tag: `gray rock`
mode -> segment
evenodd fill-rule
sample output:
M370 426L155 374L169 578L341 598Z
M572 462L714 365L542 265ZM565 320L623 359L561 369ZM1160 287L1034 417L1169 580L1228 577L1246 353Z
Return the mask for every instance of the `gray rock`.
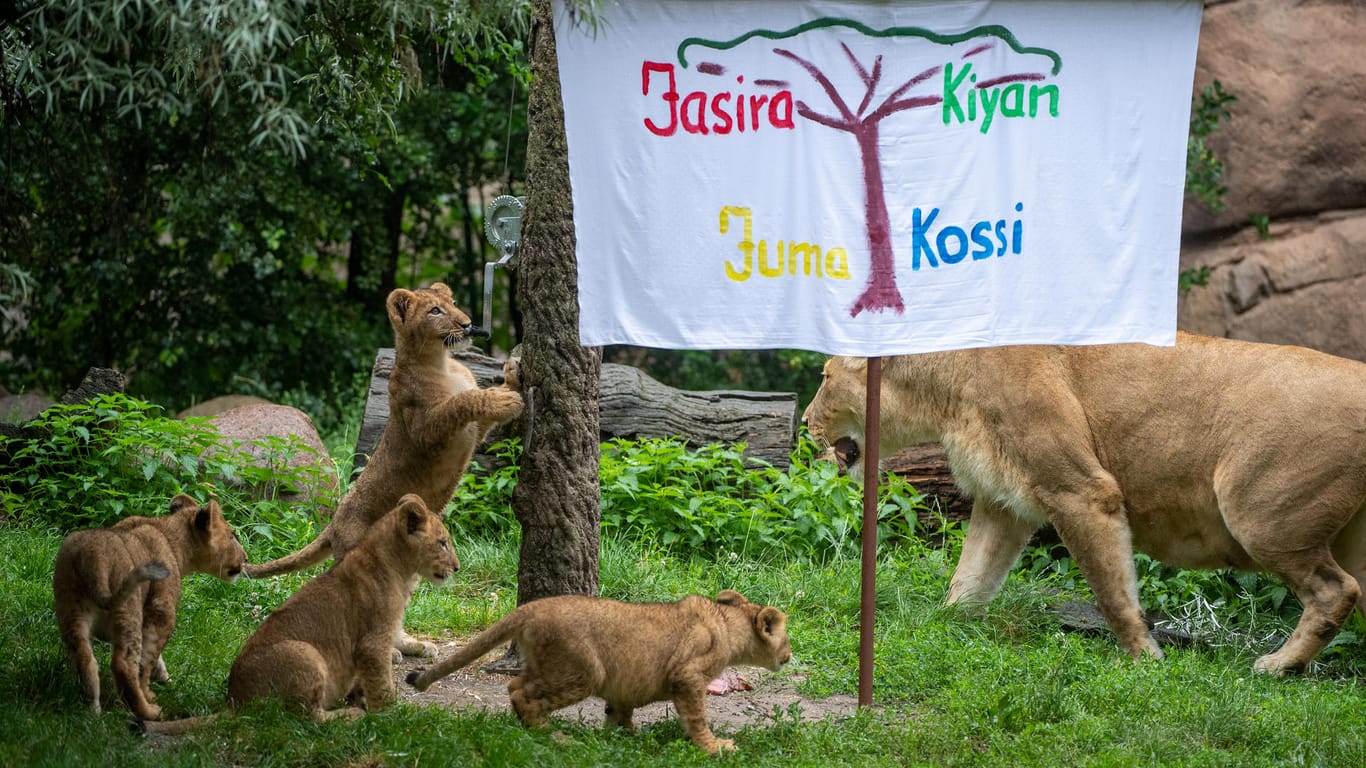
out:
M320 514L329 515L336 508L338 489L337 470L310 417L296 408L268 403L254 403L227 410L207 421L221 435L223 448L242 454L252 466L282 469L301 468L307 471L308 481L289 485L273 482L244 485L258 498L280 498L292 503L312 505ZM277 451L257 443L272 437L289 440L298 450Z

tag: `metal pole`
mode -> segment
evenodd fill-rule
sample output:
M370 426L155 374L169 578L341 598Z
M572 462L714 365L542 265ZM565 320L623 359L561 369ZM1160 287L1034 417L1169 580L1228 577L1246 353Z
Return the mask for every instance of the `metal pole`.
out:
M875 575L878 511L880 399L881 357L867 359L865 435L861 449L864 463L861 580L859 666L859 688L858 701L860 708L872 705L875 595Z

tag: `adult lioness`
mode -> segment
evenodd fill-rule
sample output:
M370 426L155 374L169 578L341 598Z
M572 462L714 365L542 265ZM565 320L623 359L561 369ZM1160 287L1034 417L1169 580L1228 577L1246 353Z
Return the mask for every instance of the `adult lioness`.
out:
M231 582L241 573L246 555L215 500L203 505L184 493L171 500L169 515L162 517L128 517L109 528L76 531L66 536L59 548L54 565L53 588L56 616L67 657L75 669L93 714L101 712L98 667L90 644L92 636L112 643L111 667L116 688L131 711L141 719L155 719L161 714L149 685L155 670L164 670L159 657L175 626L182 577L195 572L209 573Z
M320 721L340 715L359 715L359 708L327 709L353 691L359 695L353 703L370 711L390 704L395 696L390 664L390 647L410 594L409 580L417 576L440 586L460 567L441 517L428 509L420 496L410 493L370 528L342 562L309 582L271 613L245 644L230 669L227 700L232 708L268 696L277 696ZM204 722L212 716L143 724L149 732L180 733Z
M1333 638L1354 607L1366 608L1366 365L1301 348L1181 335L1173 348L1142 345L1007 347L892 357L883 361L879 450L885 455L916 442L939 440L958 484L975 499L963 552L951 581L948 602L988 601L995 596L1033 531L1051 522L1081 568L1119 642L1132 655L1162 656L1145 623L1137 601L1133 548L1178 567L1265 570L1282 578L1303 602L1305 612L1283 647L1256 660L1255 669L1279 674L1301 669ZM865 419L866 360L837 357L827 362L821 387L803 415L813 436L861 478Z
M411 672L406 682L423 691L435 681L466 666L507 640L516 640L523 662L522 670L508 685L511 703L518 717L529 727L543 726L549 713L594 695L606 700L606 723L631 729L633 708L656 701L672 700L693 743L710 753L735 748L731 740L716 740L708 726L705 701L707 684L728 666L753 663L776 671L791 658L785 615L780 610L748 602L740 593L725 589L713 600L695 595L667 604L633 604L585 596L547 597L524 604L489 627L458 652L421 673Z
M450 358L447 351L467 345L474 330L468 317L454 306L449 288L440 282L425 290L392 290L385 305L394 334L395 360L389 383L389 419L373 456L343 499L329 524L316 539L296 553L265 563L246 566L250 578L269 577L315 565L331 555L339 563L361 539L369 527L408 493L420 495L428 507L439 514L450 501L477 445L494 425L516 418L524 407L521 395L507 386L480 389L470 369ZM404 653L429 654L435 649L400 634L395 643Z

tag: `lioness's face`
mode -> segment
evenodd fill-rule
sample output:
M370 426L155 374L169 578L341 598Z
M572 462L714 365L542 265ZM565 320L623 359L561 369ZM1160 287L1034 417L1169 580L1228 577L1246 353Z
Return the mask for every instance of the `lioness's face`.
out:
M417 341L436 341L449 350L457 351L468 348L473 337L488 337L488 332L473 325L469 317L455 306L450 289L444 283L435 283L429 288L416 290L396 289L388 296L387 305L389 317L396 336Z
M815 396L803 413L803 418L813 439L824 451L821 459L834 461L854 478L861 479L863 475L863 454L865 433L866 397L866 360L861 358L833 357L824 366L822 383Z

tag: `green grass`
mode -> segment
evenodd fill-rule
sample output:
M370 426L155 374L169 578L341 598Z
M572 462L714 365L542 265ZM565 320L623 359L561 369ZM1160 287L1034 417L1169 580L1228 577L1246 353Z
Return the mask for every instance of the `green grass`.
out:
M105 715L90 718L60 649L50 595L51 564L60 537L41 529L7 526L0 528L0 765L255 766L375 765L612 766L764 765L805 766L1126 766L1142 764L1204 766L1366 766L1366 686L1339 671L1360 668L1360 647L1352 648L1354 666L1327 666L1309 676L1275 679L1250 673L1256 643L1198 644L1158 662L1131 663L1108 634L1065 633L1046 609L1056 583L1020 569L985 615L977 618L942 606L954 554L907 543L883 547L878 568L874 707L842 720L802 723L790 712L776 712L764 725L719 731L736 740L740 753L712 759L689 745L676 721L649 726L634 734L606 732L562 721L551 731L526 731L511 714L465 713L405 704L347 723L315 724L270 702L257 704L183 739L140 737L129 733L124 707L108 698ZM629 600L663 600L730 587L788 611L795 661L785 673L807 697L857 693L859 566L856 558L709 557L672 551L623 534L604 537L601 564L602 594ZM201 575L188 578L179 623L166 654L174 679L159 688L159 700L172 716L212 712L223 707L225 678L234 654L258 622L306 578L307 574L279 580L225 584ZM517 538L507 533L457 541L463 567L452 586L420 589L408 613L408 629L425 634L464 634L482 627L515 603ZM110 692L106 649L99 650L106 691Z

